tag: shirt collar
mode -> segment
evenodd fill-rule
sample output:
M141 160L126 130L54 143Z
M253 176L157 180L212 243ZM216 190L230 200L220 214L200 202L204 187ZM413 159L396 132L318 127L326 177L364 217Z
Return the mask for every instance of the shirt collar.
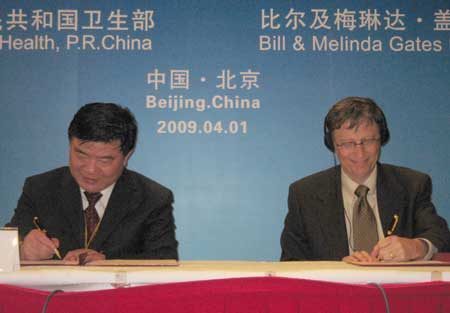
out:
M353 181L344 171L341 166L341 181L343 190L348 193L353 195L355 190L359 185L359 184ZM377 164L369 176L365 181L363 185L367 186L369 189L368 195L372 195L376 193L377 170Z
M98 202L103 208L106 208L110 197L115 185L115 183L113 183L113 184L104 189L105 190L100 191L102 195ZM87 199L84 193L85 191L84 189L80 187L81 194L82 196L83 202L88 203L87 200ZM86 208L82 209L85 210Z

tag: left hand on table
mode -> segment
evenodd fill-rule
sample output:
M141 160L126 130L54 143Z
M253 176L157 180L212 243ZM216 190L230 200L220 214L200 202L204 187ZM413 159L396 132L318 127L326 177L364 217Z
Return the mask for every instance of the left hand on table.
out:
M64 258L64 260L75 261L77 261L83 264L93 261L99 260L103 260L106 258L105 255L101 253L91 249L78 249L70 251L69 251Z
M372 255L365 251L356 251L351 255L347 256L342 259L345 262L378 262L378 260L377 258L370 256Z

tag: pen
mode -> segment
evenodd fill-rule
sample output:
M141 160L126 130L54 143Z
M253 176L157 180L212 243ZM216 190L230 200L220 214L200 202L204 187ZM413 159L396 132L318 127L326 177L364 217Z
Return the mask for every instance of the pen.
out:
M33 219L33 223L38 230L42 232L50 239L50 238L47 233L45 229L42 229L42 228L39 222L39 218L38 217L34 217ZM59 259L62 259L61 255L58 249L56 247L53 249L55 253Z
M392 235L397 226L399 218L399 215L398 214L394 214L393 219L392 225L391 226L389 230L388 228L387 234L388 236Z

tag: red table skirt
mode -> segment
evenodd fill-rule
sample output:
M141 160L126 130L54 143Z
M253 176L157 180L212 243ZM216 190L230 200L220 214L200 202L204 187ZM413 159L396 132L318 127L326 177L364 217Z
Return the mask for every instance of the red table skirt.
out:
M80 292L63 292L55 294L48 304L47 313L72 313L85 312L105 313L162 312L166 313L185 312L199 313L204 312L225 313L269 313L273 312L288 313L292 312L301 313L371 313L386 312L386 306L383 295L379 287L372 285L356 285L274 277L248 278L213 280L155 285L107 290ZM431 282L429 283L401 284L386 284L381 286L384 290L392 313L450 313L450 282ZM40 313L50 292L4 285L0 285L0 313Z

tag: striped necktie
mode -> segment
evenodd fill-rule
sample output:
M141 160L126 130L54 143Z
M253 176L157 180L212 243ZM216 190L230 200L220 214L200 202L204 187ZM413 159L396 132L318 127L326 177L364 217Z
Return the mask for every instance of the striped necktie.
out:
M355 251L365 251L370 253L378 240L377 225L375 217L372 209L369 204L367 199L367 195L369 188L363 185L359 185L355 191L355 195L358 197L355 204L353 211L353 237L354 247Z
M95 205L102 196L103 195L99 192L94 193L84 192L88 202L88 206L84 212L85 216L86 230L86 238L85 242L88 243L91 241L96 229L100 219L95 207Z

